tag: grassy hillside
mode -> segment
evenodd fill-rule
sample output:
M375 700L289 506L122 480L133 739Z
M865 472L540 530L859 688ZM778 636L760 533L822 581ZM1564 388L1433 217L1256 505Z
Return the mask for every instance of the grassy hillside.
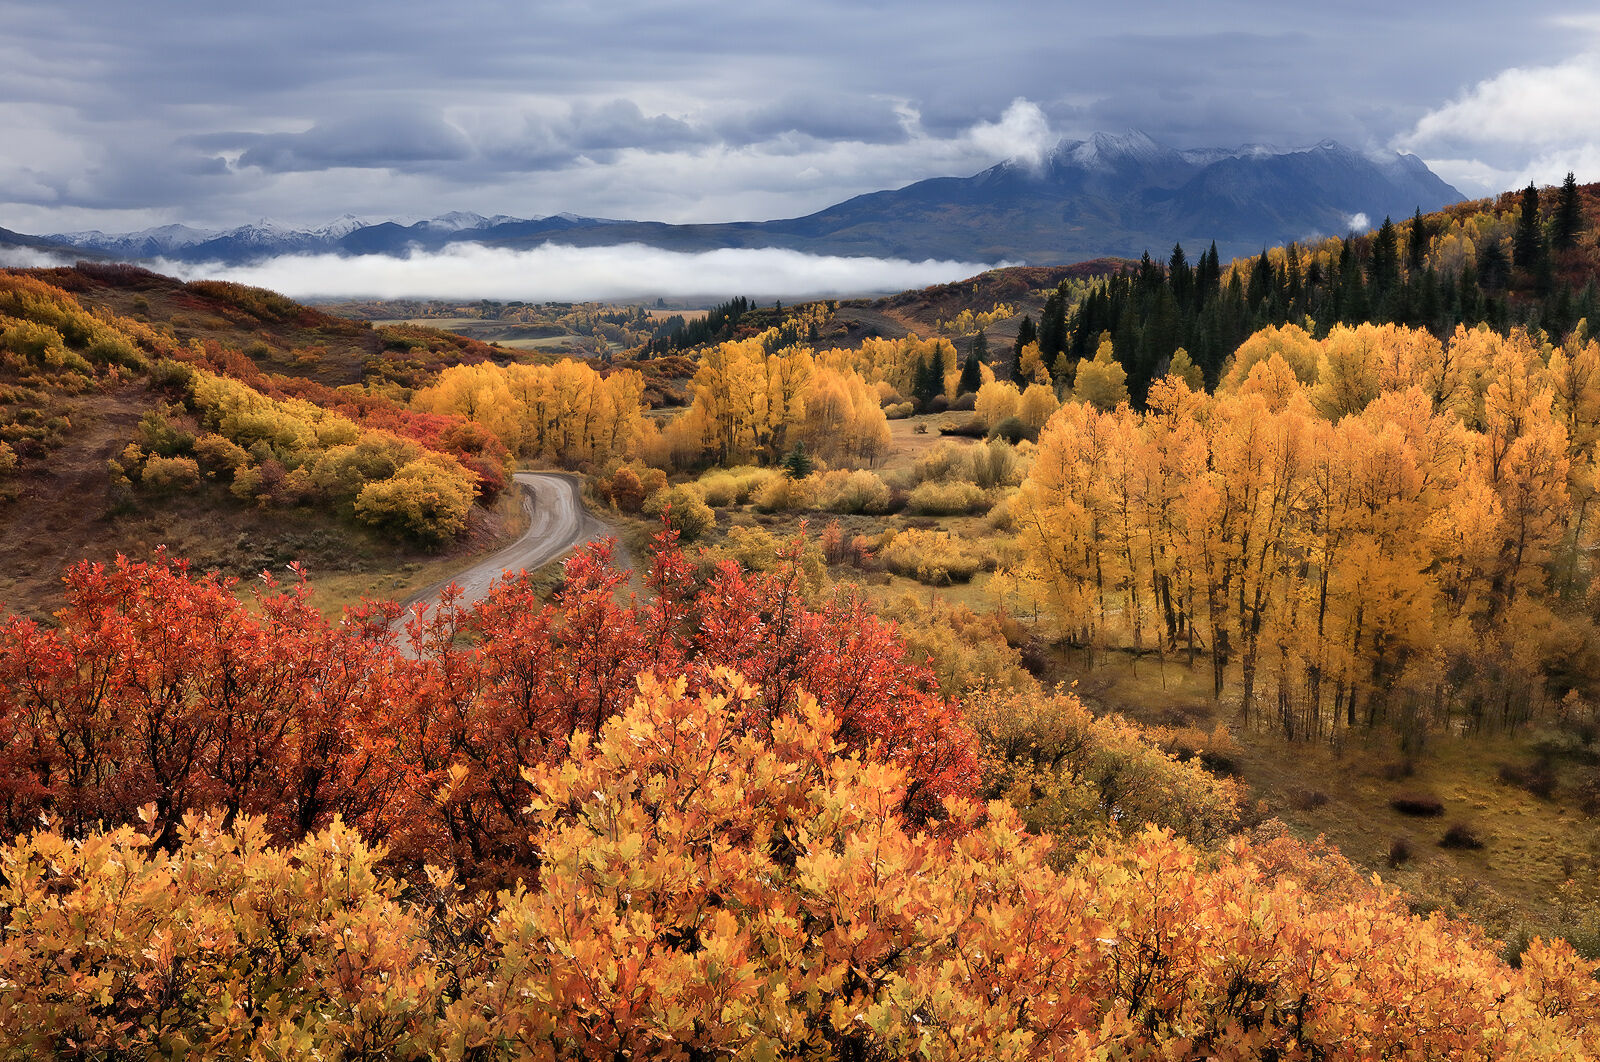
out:
M347 411L342 420L422 452L432 446L476 460L459 445L439 441L450 424L411 417L400 398L447 366L515 356L442 331L418 327L372 328L309 309L269 292L232 285L182 282L129 267L82 264L76 268L0 272L0 495L0 600L7 610L42 617L61 605L61 569L77 559L111 560L118 554L144 555L161 545L201 566L248 577L296 561L357 591L391 590L428 580L440 563L441 546L357 521L347 507L267 503L235 496L227 476L194 456L195 439L207 433L185 382L196 369L242 383L265 401L299 401ZM473 508L463 533L442 546L443 556L480 549L497 537L503 517L481 506ZM477 482L493 487L500 457L488 456ZM284 458L282 447L265 455L270 462Z

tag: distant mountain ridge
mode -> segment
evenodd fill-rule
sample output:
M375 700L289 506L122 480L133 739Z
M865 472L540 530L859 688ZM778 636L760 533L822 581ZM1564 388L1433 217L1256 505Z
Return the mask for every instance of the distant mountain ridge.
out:
M673 250L700 251L731 247L777 247L831 255L1057 264L1108 256L1136 258L1146 250L1164 256L1175 241L1198 251L1214 240L1224 258L1252 253L1266 246L1344 233L1420 210L1429 212L1465 198L1413 155L1367 155L1330 140L1296 150L1251 143L1236 148L1174 149L1138 131L1062 142L1036 166L1010 160L966 178L941 177L859 196L803 217L768 221L686 225L583 217L566 213L531 219L457 211L427 220L368 222L350 215L314 230L289 229L264 221L224 232L173 225L115 236L95 231L51 235L43 239L89 251L131 257L240 264L286 254L401 255L467 243L519 249L552 242L588 246L640 243Z

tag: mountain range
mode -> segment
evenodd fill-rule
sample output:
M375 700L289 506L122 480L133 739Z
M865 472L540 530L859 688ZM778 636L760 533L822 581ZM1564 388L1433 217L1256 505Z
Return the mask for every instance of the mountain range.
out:
M586 246L638 243L685 252L735 247L777 247L831 255L1056 264L1106 256L1135 257L1146 251L1163 256L1177 241L1198 252L1214 240L1224 258L1256 252L1267 246L1366 229L1384 217L1437 209L1464 198L1412 154L1363 154L1328 139L1309 148L1285 149L1255 144L1225 149L1178 150L1136 132L1062 142L1036 165L1010 160L968 177L936 177L896 189L861 195L804 217L760 222L677 224L584 217L566 213L531 219L457 212L418 222L367 221L348 215L318 229L290 229L265 221L222 232L172 225L119 235L90 230L23 239L114 257L242 264L287 254L397 255L467 243L522 249L550 242Z

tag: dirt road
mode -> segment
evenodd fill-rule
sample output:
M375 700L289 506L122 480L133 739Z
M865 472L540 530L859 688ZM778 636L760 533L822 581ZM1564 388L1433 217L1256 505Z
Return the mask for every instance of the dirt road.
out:
M407 613L395 626L400 631L415 604L436 602L444 588L452 583L461 588L460 602L467 606L486 597L491 585L505 572L525 569L531 571L555 559L582 543L616 535L614 530L588 512L582 502L578 478L550 473L519 472L513 477L522 494L523 510L530 517L527 529L517 541L450 578L411 595L403 604ZM614 559L619 568L631 568L630 558L619 548Z

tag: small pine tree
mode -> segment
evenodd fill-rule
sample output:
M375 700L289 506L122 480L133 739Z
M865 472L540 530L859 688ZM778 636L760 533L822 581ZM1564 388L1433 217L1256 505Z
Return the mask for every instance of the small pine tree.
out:
M803 442L797 441L782 463L782 467L789 478L795 480L802 479L811 474L815 465L807 453Z

